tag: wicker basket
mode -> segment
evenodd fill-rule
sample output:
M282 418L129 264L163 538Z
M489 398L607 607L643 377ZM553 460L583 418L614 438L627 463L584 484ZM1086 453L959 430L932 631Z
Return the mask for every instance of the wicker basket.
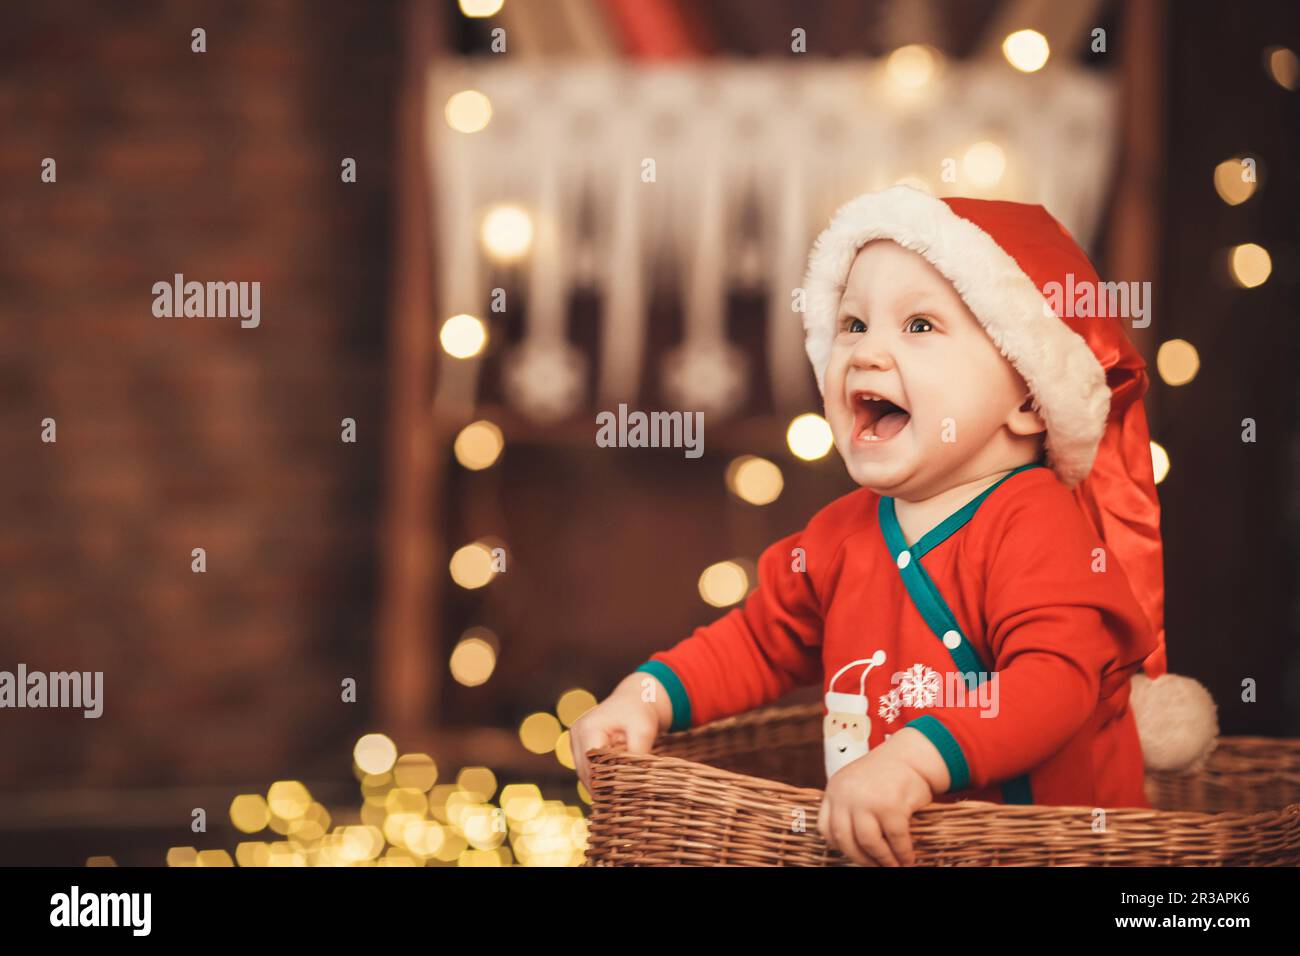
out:
M824 781L821 704L761 709L658 739L653 754L629 754L613 748L589 753L593 799L585 865L853 866L853 862L823 842L816 826L823 791L809 785ZM1215 866L1300 865L1300 740L1223 736L1204 770L1191 774L1149 773L1146 787L1154 809L1106 809L1104 829L1094 832L1094 807L1024 806L975 801L932 805L913 814L911 830L918 865Z

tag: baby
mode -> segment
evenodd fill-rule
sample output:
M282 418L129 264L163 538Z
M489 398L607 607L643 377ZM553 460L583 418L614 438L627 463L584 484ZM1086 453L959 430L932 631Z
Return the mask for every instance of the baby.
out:
M660 733L695 726L773 702L795 686L823 683L826 788L817 826L828 843L862 865L915 863L909 824L913 812L935 801L976 800L1098 807L1146 807L1143 754L1130 701L1131 678L1141 667L1150 678L1164 673L1159 517L1142 396L1147 386L1144 362L1126 339L1118 316L1063 318L1048 308L1042 289L1052 282L1099 285L1095 271L1071 236L1039 205L936 197L899 185L842 206L814 246L804 287L806 344L838 451L859 488L824 507L803 529L769 546L759 558L757 586L741 606L650 659L572 727L572 744L579 777L590 788L586 751L619 744L647 753Z

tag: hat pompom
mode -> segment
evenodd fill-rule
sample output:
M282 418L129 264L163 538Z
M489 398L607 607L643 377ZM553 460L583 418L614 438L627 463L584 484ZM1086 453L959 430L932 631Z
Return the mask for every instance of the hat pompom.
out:
M1152 679L1141 673L1133 675L1130 700L1138 732L1146 768L1159 771L1190 772L1202 768L1217 744L1219 733L1216 704L1207 689L1195 679L1167 673Z

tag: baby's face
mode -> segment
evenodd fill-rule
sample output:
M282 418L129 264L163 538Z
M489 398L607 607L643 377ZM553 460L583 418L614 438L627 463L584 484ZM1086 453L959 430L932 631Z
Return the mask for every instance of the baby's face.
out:
M855 481L881 494L908 499L924 498L995 471L1022 463L1026 443L1044 425L1027 403L1029 391L1020 375L1002 355L947 279L920 255L886 239L866 243L854 260L837 314L836 335L825 375L825 412L838 449Z

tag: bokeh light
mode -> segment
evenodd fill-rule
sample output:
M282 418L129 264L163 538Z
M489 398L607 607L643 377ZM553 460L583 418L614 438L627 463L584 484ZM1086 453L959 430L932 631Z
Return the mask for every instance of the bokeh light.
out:
M424 793L431 789L437 780L438 772L435 761L426 753L408 753L400 756L394 766L392 773L395 786L399 788L412 788ZM421 801L425 803L425 798L421 795Z
M533 237L533 225L531 216L522 208L512 205L503 205L492 208L485 216L481 228L481 240L488 254L498 260L511 261L522 257L530 248Z
M1280 86L1290 91L1294 91L1297 87L1300 76L1300 61L1295 52L1288 48L1279 46L1273 46L1265 50L1265 68L1272 79Z
M286 821L294 820L304 815L312 802L310 794L305 786L300 781L277 781L269 788L266 801L272 814Z
M487 341L487 329L481 320L469 314L459 314L446 319L440 331L440 343L445 352L455 358L462 359L473 357L481 352Z
M965 151L962 161L963 173L971 182L980 187L990 187L996 185L1003 177L1006 167L1006 157L1004 151L995 143L988 141L982 141L974 144Z
M571 725L584 713L596 706L598 702L592 693L584 689L572 689L561 695L556 706L556 713L561 723L567 727Z
M464 16L474 18L483 18L493 16L502 9L504 0L459 0L459 9Z
M519 737L525 748L536 754L552 753L563 728L553 714L538 712L529 715L522 722L519 729Z
M482 801L490 800L496 793L497 785L495 774L487 767L463 767L457 777L457 787L466 793L475 794L476 798Z
M387 792L384 801L385 810L389 815L412 814L418 818L423 816L429 807L426 792L416 787L394 787Z
M1253 243L1247 243L1233 247L1229 254L1229 265L1230 273L1234 281L1243 288L1254 288L1264 283L1270 276L1272 267L1270 254L1263 247Z
M728 467L726 475L726 482L730 491L740 499L754 505L766 505L776 500L782 492L784 485L784 479L779 467L769 460L754 455L746 455L733 460Z
M488 420L479 420L466 425L458 434L453 445L453 452L458 462L464 467L471 470L484 470L496 462L504 447L503 434L498 426Z
M469 687L478 686L484 683L491 677L496 664L497 652L493 635L486 628L477 627L467 630L451 653L449 664L449 669L453 677L458 683Z
M193 847L187 846L185 847L172 847L168 849L165 859L167 867L188 867L197 865L198 851Z
M393 741L383 733L370 733L360 738L354 747L353 756L355 762L366 774L383 774L392 769L397 757L397 748Z
M542 810L543 797L539 788L532 784L510 784L503 788L500 797L500 805L511 823L517 825L536 817Z
M262 841L248 841L237 844L235 856L237 864L241 867L264 867L269 865L270 859L270 851L267 843Z
M507 833L506 823L503 812L499 808L482 805L467 808L461 816L459 824L468 843L477 850L490 849L500 846L505 840Z
M476 589L484 586L490 582L494 575L492 550L482 542L474 542L458 549L453 555L449 563L449 569L453 580L461 587L468 589Z
M1155 441L1150 441L1154 478L1155 483L1159 484L1165 479L1170 469L1170 460L1167 451Z
M259 794L240 794L233 799L230 807L229 814L233 825L243 833L256 833L266 828L270 821L271 812L266 800Z
M795 418L788 427L786 439L791 452L799 458L808 461L818 460L826 456L834 444L833 434L829 425L823 417L814 413L805 413Z
M1258 185L1256 180L1245 178L1247 169L1242 157L1234 157L1221 162L1215 167L1213 181L1217 193L1224 202L1234 206L1243 203L1253 195Z
M1045 66L1050 56L1050 49L1047 39L1039 32L1029 29L1023 29L1012 33L1005 38L1002 45L1002 52L1007 61L1017 70L1028 73L1036 72Z
M444 108L444 117L448 125L453 129L463 133L473 133L484 129L492 118L492 109L489 97L476 90L465 90L457 93L449 98Z
M904 89L913 90L919 89L929 84L935 76L939 60L935 50L928 46L920 44L909 44L896 49L886 60L886 71L891 81Z
M732 561L723 561L711 565L702 572L698 583L699 593L706 602L715 607L725 607L735 604L744 598L749 586L748 577L742 565Z
M1165 383L1172 386L1179 386L1190 382L1196 375L1199 369L1199 355L1195 347L1188 341L1181 339L1171 339L1161 344L1158 350L1156 360L1158 372Z
M382 831L377 826L363 825L342 827L343 840L340 849L344 858L353 861L377 859L383 850L385 841Z
M365 801L382 803L388 791L396 785L394 774L390 772L372 774L361 771L360 788Z
M564 730L557 739L554 752L557 760L561 765L569 769L575 769L575 763L573 757L571 732L568 730Z

